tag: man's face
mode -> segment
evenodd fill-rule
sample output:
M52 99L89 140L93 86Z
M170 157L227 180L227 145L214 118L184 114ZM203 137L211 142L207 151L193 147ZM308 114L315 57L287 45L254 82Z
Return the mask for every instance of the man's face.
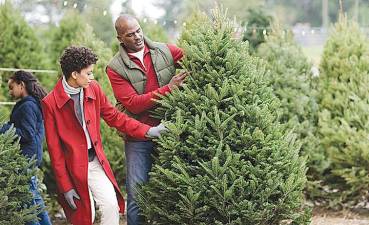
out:
M121 28L117 37L119 41L123 44L126 49L126 51L131 53L140 51L144 48L144 44L143 33L140 26L136 20L132 19L130 20L126 20L121 22L120 26Z
M85 88L87 88L91 82L94 78L92 71L93 71L94 66L93 64L83 69L78 73L79 72L73 72L75 77L76 84L80 87Z

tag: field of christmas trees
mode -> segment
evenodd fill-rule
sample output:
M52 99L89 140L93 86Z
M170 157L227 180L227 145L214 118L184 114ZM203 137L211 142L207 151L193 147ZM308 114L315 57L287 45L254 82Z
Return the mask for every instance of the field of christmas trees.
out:
M138 188L138 201L146 224L203 225L239 224L268 225L369 224L369 128L369 45L368 38L357 23L341 11L336 23L332 25L318 65L306 56L300 46L296 43L292 32L258 7L254 6L242 21L236 21L224 7L217 7L207 13L196 9L186 20L174 42L185 51L185 56L181 63L182 69L191 72L184 86L174 90L171 94L158 100L158 108L153 112L153 116L161 119L169 130L155 141L157 146L149 182ZM72 44L88 46L100 57L93 73L112 103L116 102L104 69L117 50L118 42L105 40L97 34L87 20L74 9L66 10L58 24L35 28L29 24L20 11L9 1L0 2L0 68L32 69L45 71L34 73L45 88L50 91L61 74L58 64L58 59L63 49ZM30 161L20 154L19 141L13 129L0 135L0 224L19 225L34 219L39 209L27 206L30 196L26 182L36 173L40 179L43 196L46 201L47 209L55 224L67 224L56 200L56 189L46 145L44 145L44 162L41 169L34 169L34 160ZM103 146L119 184L125 194L125 161L122 138L102 121ZM164 28L159 23L140 20L143 32L153 40L166 42L170 39ZM0 70L0 102L11 102L6 84L12 71ZM8 120L12 106L0 104L1 124ZM239 30L243 25L268 28L268 30Z

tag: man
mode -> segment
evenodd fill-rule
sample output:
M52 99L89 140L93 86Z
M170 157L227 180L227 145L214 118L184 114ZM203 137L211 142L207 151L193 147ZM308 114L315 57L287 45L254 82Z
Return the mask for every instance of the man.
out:
M174 76L178 61L183 57L182 50L173 45L161 43L153 42L144 36L140 26L136 19L129 15L125 14L118 17L115 23L115 27L120 44L119 51L108 64L106 71L112 86L113 91L118 103L118 107L128 113L141 122L151 126L156 126L161 122L156 119L150 117L150 112L155 106L154 100L158 98L158 94L163 95L167 95L174 88L182 84L187 74L184 72ZM127 168L127 215L128 225L136 225L140 223L138 215L139 209L135 201L135 196L134 189L137 184L147 182L149 178L148 174L151 169L152 162L151 155L154 145L152 141L147 140L141 141L131 136L125 136L125 149Z
M97 60L97 56L88 48L72 46L65 49L60 59L60 63L63 75L54 88L42 101L42 105L48 150L58 189L58 200L64 210L69 221L75 225L92 225L95 215L94 200L99 207L101 214L101 225L119 225L119 211L124 212L125 203L103 149L100 131L100 116L104 119L107 124L138 139L143 139L148 136L158 137L163 130L162 126L152 127L137 121L118 111L109 102L98 83L93 80L93 67Z

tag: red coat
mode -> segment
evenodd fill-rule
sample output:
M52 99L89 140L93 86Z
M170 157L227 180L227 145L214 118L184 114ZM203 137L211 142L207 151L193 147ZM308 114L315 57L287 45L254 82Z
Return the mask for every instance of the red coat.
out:
M42 101L42 105L48 150L58 189L58 200L64 210L69 221L75 225L91 225L91 208L87 181L88 163L88 155L86 138L83 129L74 113L74 106L73 102L65 92L63 88L61 80L59 80L54 88ZM127 133L140 139L144 139L145 134L150 127L137 121L118 111L111 105L97 82L93 81L88 88L84 89L84 116L91 141L96 151L96 155L106 174L114 186L117 193L117 197L120 208L120 212L124 213L124 200L113 174L112 170L103 150L100 130L100 117L102 117L108 125L116 128L122 132ZM75 199L77 210L72 210L65 200L63 194L74 187L82 200Z

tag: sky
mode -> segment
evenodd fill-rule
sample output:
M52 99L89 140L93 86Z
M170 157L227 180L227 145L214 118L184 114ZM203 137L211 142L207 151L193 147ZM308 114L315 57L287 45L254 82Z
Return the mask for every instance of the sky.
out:
M136 0L132 1L132 7L131 7L140 18L144 15L150 18L151 19L157 19L162 15L164 14L163 10L156 8L152 3L156 1L154 0ZM117 17L121 11L121 4L126 0L114 0L112 5L110 9L112 14L113 20Z
M153 4L156 0L135 0L133 1L132 2L132 7L131 7L135 12L138 17L143 17L144 15L148 17L148 19L157 19L164 14L164 10L156 8ZM110 8L110 11L112 15L113 19L114 22L116 18L117 18L122 9L121 4L127 0L114 0ZM34 19L35 15L39 21L46 23L48 19L44 12L44 8L40 6L37 8L39 9L33 10L40 13L36 14L33 11L33 15L25 15L26 19L30 19L27 17L32 17ZM0 4L1 3L5 2L5 0L0 0Z

